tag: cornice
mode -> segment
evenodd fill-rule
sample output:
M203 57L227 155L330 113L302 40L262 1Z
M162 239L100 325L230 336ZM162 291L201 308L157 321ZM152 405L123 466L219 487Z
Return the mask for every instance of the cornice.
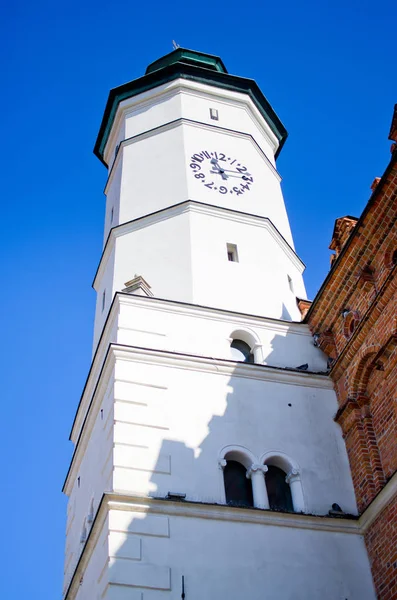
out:
M87 539L65 595L64 600L74 600L78 590L81 576L86 568L99 537L108 514L110 510L118 510L158 515L245 523L275 527L282 527L363 536L377 518L397 494L397 472L371 504L359 518L349 515L342 517L334 517L296 513L284 513L258 508L240 508L217 504L212 504L184 501L174 501L131 494L121 494L114 492L104 493Z
M117 344L111 344L110 347L115 357L123 360L168 367L173 369L177 368L214 374L253 379L276 383L333 390L333 383L326 373L318 373L251 363L236 362L231 360L193 355L186 353L181 353L162 350Z
M152 309L200 317L220 321L226 321L236 324L256 326L284 334L288 332L299 335L310 336L308 326L300 322L285 321L261 316L235 312L211 307L197 305L171 300L139 296L117 292L114 297L99 339L79 402L70 433L69 439L76 443L84 412L83 408L87 406L87 399L91 398L103 365L103 361L109 347L109 333L112 329L118 314L120 304L129 305L133 304L143 307L147 306Z
M305 270L305 265L268 217L264 217L227 208L199 202L190 199L185 201L146 215L137 218L112 228L110 231L103 250L92 285L95 290L99 278L103 276L106 265L114 247L117 238L168 219L176 217L188 212L204 214L211 217L225 219L249 225L266 229L273 238L281 247L286 255L301 274Z
M126 494L110 493L105 495L108 505L108 510L121 510L126 511L205 519L258 524L266 526L274 526L322 531L340 532L354 534L359 534L358 519L352 516L347 516L341 519L337 519L326 516L314 515L299 513L283 513L275 511L252 508L241 508L224 505L185 501L171 501L160 498L155 498Z
M148 297L120 292L116 292L116 296L120 305L131 306L131 305L158 311L214 321L227 322L232 325L256 327L274 332L285 334L290 333L307 337L311 339L312 336L308 325L301 322L291 321L287 321L275 318L236 312L225 309L194 304L173 300L154 297Z
M224 505L197 503L186 501L173 502L169 500L108 492L104 493L86 542L63 600L74 600L79 588L81 577L85 571L97 543L108 514L110 510L118 510L136 512L144 514L192 518L252 524L274 527L280 527L354 535L361 535L359 521L351 516L333 518L326 516L321 516L292 513L284 513L254 508L237 508Z
M111 90L108 99L94 150L95 155L105 164L104 155L108 141L109 134L113 127L116 113L120 102L147 92L158 87L180 79L210 86L219 90L226 90L233 93L245 94L255 105L262 118L278 140L279 146L276 155L279 153L287 136L287 132L269 103L254 80L218 72L180 62L172 64Z

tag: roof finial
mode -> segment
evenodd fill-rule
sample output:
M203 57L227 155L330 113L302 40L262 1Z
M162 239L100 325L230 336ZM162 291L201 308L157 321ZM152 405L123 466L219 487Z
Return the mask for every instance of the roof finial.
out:
M174 40L172 40L173 49L175 50L181 47L180 46L175 40Z

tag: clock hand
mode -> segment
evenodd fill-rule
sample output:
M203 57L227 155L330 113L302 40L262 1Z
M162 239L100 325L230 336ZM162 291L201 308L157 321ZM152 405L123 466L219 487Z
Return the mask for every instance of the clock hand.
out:
M230 171L227 175L222 171L209 171L212 173L221 173L224 179L225 178L234 177L244 179L242 180L246 180L244 178L246 174L242 174L238 172L234 171Z
M220 166L217 160L213 158L211 161L210 161L213 166L213 167L217 169L217 171L212 171L210 172L220 174L223 180L227 180L228 176L226 175L224 171Z
M218 160L214 158L209 162L216 168L217 168L220 173L232 173L237 174L242 177L245 176L249 176L250 178L251 174L247 172L240 173L242 172L239 171L226 169L220 166Z
M239 174L242 176L251 176L251 174L247 172L243 172L232 170L227 169L223 169L224 172L227 172Z

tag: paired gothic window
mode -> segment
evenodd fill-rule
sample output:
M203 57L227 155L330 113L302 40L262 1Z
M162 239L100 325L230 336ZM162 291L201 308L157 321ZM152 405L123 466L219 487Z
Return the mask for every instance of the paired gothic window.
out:
M238 339L234 339L231 344L232 357L234 360L249 363L254 363L254 356L252 352L251 348L247 343L243 341Z
M246 476L246 468L239 462L232 460L228 460L224 470L224 482L225 486L226 502L232 505L253 507L253 497L251 481Z
M287 476L286 472L278 466L272 465L263 465L253 464L248 471L249 475L247 479L247 468L237 460L226 460L223 469L226 503L233 506L268 508L275 510L291 512L305 510L302 503L295 508L289 483L291 475ZM292 470L295 476L300 472Z

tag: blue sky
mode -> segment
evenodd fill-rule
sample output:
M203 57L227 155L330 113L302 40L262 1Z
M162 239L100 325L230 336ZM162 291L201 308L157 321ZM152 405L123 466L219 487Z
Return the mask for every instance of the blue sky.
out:
M369 198L371 181L383 172L390 157L387 136L397 92L395 73L395 27L397 12L396 0L317 2L313 1L258 2L152 2L94 1L26 2L17 0L4 6L0 34L3 58L1 108L2 219L1 226L3 369L1 436L2 478L2 526L0 598L53 600L61 596L66 501L60 492L72 450L68 436L77 403L89 368L95 299L91 284L101 251L106 170L91 153L109 89L143 74L147 64L172 50L172 38L182 46L220 55L231 73L255 78L290 134L278 163L297 250L307 266L306 279L308 294L312 299L328 270L330 238L335 218L346 214L359 215Z

